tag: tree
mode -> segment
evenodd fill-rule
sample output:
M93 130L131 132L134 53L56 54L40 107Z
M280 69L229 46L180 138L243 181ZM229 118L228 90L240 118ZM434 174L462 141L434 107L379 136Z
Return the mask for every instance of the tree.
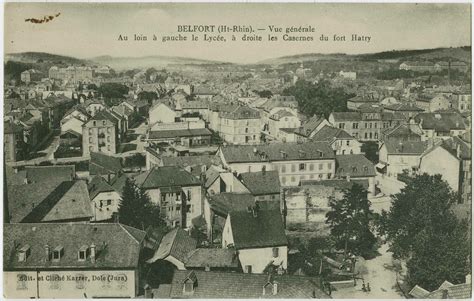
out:
M118 218L120 223L144 230L151 226L155 227L160 226L163 224L160 213L160 207L152 203L147 193L142 188L137 186L133 180L127 179L123 189L122 198L118 212Z
M282 94L285 95L291 95L295 96L300 111L308 116L319 115L323 115L327 119L331 112L347 111L347 101L350 97L350 95L345 93L342 88L335 88L331 86L330 82L324 81L314 84L304 80L298 80L294 86L285 89Z
M158 96L156 92L148 91L143 91L138 93L138 100L145 100L150 104L153 102L151 101L158 99Z
M451 206L457 201L457 195L451 189L448 183L442 179L440 175L429 175L425 173L412 178L398 194L394 195L391 207L388 212L383 211L380 222L380 230L385 236L395 257L407 259L407 281L411 286L418 285L431 290L437 288L443 281L447 280L456 283L461 283L469 270L470 264L465 264L470 258L470 244L469 227L466 221L459 221L451 210Z
M128 94L129 88L126 86L121 84L115 83L103 83L105 84L101 84L101 85L98 89L99 94L103 96L104 98L109 99L115 98L116 99L118 98L123 99L124 95Z
M253 90L253 92L255 92L259 97L264 98L270 98L274 95L273 94L271 91L267 90L260 90L262 91L257 90Z
M336 239L336 247L341 248L354 254L362 256L366 258L374 255L374 247L377 240L371 230L371 221L374 215L370 207L371 204L367 197L367 191L360 185L354 184L350 189L344 192L344 196L341 200L331 199L329 203L331 210L326 215L326 223L330 225L331 235Z

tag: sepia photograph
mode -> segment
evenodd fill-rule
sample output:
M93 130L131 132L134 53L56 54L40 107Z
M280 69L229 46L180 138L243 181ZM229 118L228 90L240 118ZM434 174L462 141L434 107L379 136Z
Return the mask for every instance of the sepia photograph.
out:
M470 299L472 295L472 118L472 3L185 3L13 2L3 3L3 133L3 299L82 299L93 298L182 299Z

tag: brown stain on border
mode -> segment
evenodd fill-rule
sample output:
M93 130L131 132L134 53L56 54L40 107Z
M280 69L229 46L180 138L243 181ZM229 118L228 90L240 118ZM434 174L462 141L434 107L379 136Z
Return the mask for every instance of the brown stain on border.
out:
M31 18L25 19L25 22L29 22L31 23L38 24L47 23L60 16L62 14L60 13L56 13L58 14L47 16L45 16L41 19Z

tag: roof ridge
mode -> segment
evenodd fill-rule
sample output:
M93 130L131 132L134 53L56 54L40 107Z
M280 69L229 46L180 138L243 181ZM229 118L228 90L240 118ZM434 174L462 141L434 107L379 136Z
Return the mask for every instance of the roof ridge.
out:
M128 225L124 225L120 223L116 223L133 239L133 240L137 242L137 244L141 244L140 243L127 229L123 226L127 226Z

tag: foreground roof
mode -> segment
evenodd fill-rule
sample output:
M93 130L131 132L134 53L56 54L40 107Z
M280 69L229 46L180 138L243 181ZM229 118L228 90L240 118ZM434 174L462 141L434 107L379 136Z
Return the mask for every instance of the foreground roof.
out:
M52 269L72 269L137 268L140 254L140 245L145 236L145 232L133 228L133 236L130 231L132 228L116 223L111 224L103 223L99 224L43 223L23 223L21 224L4 224L4 237L3 254L5 270L32 270L45 268ZM89 257L84 261L78 261L78 251L84 247L90 247L93 243L96 247L96 261L92 262ZM51 251L58 247L62 247L62 255L59 261L46 260L45 249L47 243ZM30 254L25 262L18 262L17 257L17 251L28 244L30 250Z
M176 228L168 233L163 237L159 246L154 255L148 262L153 262L160 259L164 259L169 256L171 256L183 263L186 261L190 252L197 248L197 241L190 236L187 232L180 228Z
M169 293L165 298L255 298L314 298L327 299L331 298L321 290L318 285L320 279L311 277L284 275L274 275L272 278L265 274L251 274L208 271L210 272L200 271L175 271L171 286L166 288ZM191 280L197 283L192 294L186 295L183 290L184 282ZM267 289L267 293L263 296L263 290L264 286L271 285L276 282L278 286L277 293L273 295L271 286Z
M350 155L336 155L336 176L345 176L349 175L352 177L372 177L376 176L374 164L363 155L361 154L354 154Z
M174 166L163 166L161 167L154 167L149 171L136 177L137 184L141 186L146 189L150 189L164 187L172 187L195 186L200 185L200 180L187 171L181 168Z

